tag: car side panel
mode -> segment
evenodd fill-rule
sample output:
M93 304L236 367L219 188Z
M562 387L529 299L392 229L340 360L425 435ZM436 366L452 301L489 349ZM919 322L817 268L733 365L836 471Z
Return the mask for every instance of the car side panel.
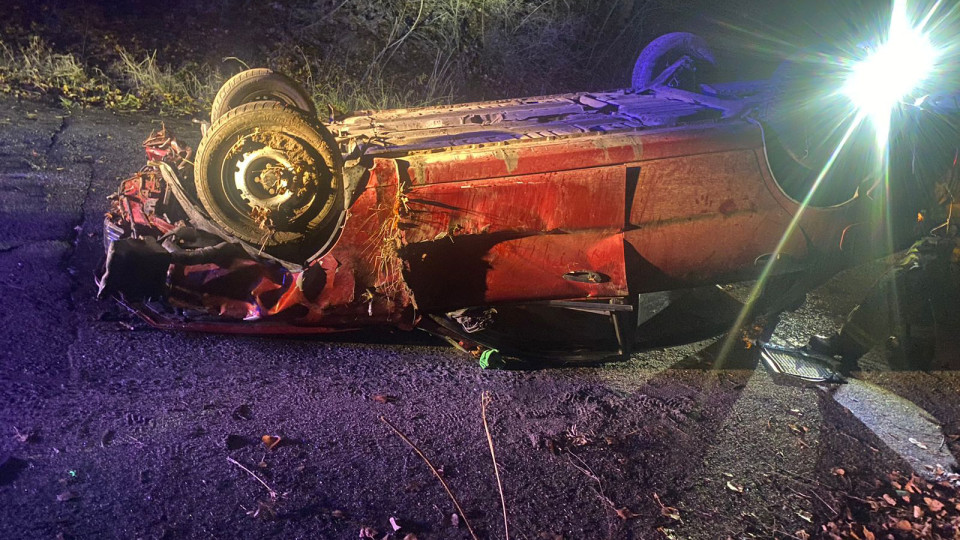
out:
M640 162L637 184L630 206L625 240L638 258L636 273L630 276L637 292L661 290L665 287L690 285L746 275L756 267L755 262L759 256L774 252L792 217L774 198L762 173L754 149L739 149L726 151ZM782 254L799 258L806 254L806 244L796 237L786 245Z
M568 298L624 296L627 292L622 234L623 216L625 205L625 167L615 166L551 172L456 183L445 183L416 186L406 192L399 227L404 247L401 254L409 267L407 280L420 306L426 308L450 308L506 302ZM571 273L596 273L592 282L576 282L564 277Z

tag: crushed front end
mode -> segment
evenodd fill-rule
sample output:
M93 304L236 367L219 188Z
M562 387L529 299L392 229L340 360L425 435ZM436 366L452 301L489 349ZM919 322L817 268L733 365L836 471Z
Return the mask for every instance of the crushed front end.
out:
M147 163L140 171L121 182L118 192L110 196L110 208L104 220L104 239L107 256L98 281L100 297L114 297L155 326L173 329L246 333L318 333L353 329L371 325L413 326L416 321L412 300L399 275L399 262L383 227L375 227L361 238L351 238L344 245L357 247L330 251L300 264L269 255L262 248L230 236L207 215L195 197L191 149L179 143L174 135L163 129L144 141ZM375 200L377 190L372 190L355 202L352 211L358 218L379 224L383 206ZM375 257L365 256L375 250Z

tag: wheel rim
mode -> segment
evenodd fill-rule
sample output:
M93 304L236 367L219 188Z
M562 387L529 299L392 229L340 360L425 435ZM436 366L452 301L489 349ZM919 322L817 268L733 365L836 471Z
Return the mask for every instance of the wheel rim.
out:
M255 130L244 135L224 153L217 176L215 197L225 220L240 223L253 221L265 238L283 232L302 233L309 222L324 219L331 213L336 197L337 181L323 157L298 138L281 130L271 131Z

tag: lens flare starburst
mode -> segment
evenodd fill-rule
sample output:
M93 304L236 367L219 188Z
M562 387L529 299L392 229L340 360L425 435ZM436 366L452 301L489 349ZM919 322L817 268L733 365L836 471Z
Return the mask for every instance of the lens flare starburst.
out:
M751 291L739 316L725 340L713 368L722 368L728 356L739 341L741 330L745 327L764 288L774 270L781 253L800 226L803 215L815 193L828 175L844 148L861 142L850 140L864 122L869 121L875 133L879 160L880 182L889 183L889 142L892 117L897 108L913 94L923 95L924 85L932 80L942 51L935 46L930 37L930 23L942 0L937 0L918 22L911 20L906 0L893 0L890 25L886 35L876 40L877 46L861 48L866 53L862 58L832 60L830 67L847 71L832 94L845 96L851 108L838 117L838 127L844 133L824 164L789 224ZM884 219L888 227L890 219Z
M875 48L868 48L869 54L863 59L854 63L841 90L844 95L873 122L880 142L885 142L889 135L890 117L895 107L910 94L922 86L932 74L940 52L932 43L928 32L924 31L924 25L929 19L929 14L920 25L914 26L908 17L906 0L895 0L893 7L888 37ZM939 2L928 13L933 14Z

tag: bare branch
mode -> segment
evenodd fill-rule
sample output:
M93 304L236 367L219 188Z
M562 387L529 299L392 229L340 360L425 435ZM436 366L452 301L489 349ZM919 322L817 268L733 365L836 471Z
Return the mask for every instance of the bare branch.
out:
M383 416L379 416L380 420L393 430L404 442L408 444L427 465L439 481L450 498L459 515L462 519L473 540L478 540L477 536L470 525L458 501L436 468L418 447L404 434L399 429Z
M482 418L488 444L497 482L498 490L500 495L504 522L504 526L505 540L509 540L510 536L505 498L495 454L492 437L488 425L486 412L487 406L491 400L488 390L481 393L481 404Z

